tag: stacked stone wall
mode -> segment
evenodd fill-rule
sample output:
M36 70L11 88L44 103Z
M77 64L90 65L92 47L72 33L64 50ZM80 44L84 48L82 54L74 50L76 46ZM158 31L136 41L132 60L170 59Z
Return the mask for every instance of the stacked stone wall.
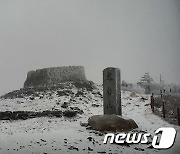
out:
M26 80L24 84L24 87L30 87L45 86L52 85L64 82L71 81L79 82L83 81L87 81L85 74L85 70L83 66L65 66L63 67L53 67L49 68L39 69L35 71L32 71L28 72Z

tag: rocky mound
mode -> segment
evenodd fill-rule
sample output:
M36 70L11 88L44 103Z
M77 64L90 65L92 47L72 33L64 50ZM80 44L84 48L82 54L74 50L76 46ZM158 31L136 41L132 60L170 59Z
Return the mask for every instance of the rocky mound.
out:
M46 117L56 117L77 118L85 112L83 111L89 108L84 105L90 103L90 105L94 98L92 94L96 95L96 99L102 99L101 93L98 93L98 89L94 88L94 83L89 81L90 82L81 82L83 83L75 82L66 82L62 83L57 86L44 87L24 88L8 93L1 97L0 102L0 120L24 120L33 118Z
M96 85L91 81L87 81L85 82L68 82L60 83L56 85L47 86L31 87L33 88L28 87L26 88L22 88L19 90L15 90L6 94L2 95L0 98L9 99L22 98L29 97L32 101L36 97L42 98L43 97L42 94L40 95L39 93L43 93L43 95L49 91L57 91L57 95L63 96L64 95L69 96L72 92L68 90L67 91L67 87L69 89L77 88L78 89L86 89L88 91L93 91L91 90L96 89ZM79 95L79 93L78 93L75 95Z
M35 71L32 71L28 72L26 80L24 84L24 88L31 87L47 86L56 85L59 83L71 81L80 82L84 81L83 82L87 81L85 74L85 70L83 66L65 66L61 67L53 67L49 68L39 69Z
M134 120L130 119L126 119L120 116L116 115L96 115L91 117L90 117L88 121L88 124L94 129L100 131L110 131L114 132L121 131L129 131L133 129L138 128L138 126L135 122Z

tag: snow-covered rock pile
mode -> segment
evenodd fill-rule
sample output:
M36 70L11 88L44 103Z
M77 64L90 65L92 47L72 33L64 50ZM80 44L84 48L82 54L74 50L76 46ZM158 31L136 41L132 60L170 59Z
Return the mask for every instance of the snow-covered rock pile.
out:
M66 83L62 83L55 87L44 87L30 88L26 88L14 91L4 95L2 97L4 101L0 104L1 108L0 115L0 120L13 120L33 118L38 117L46 116L53 117L51 116L60 117L64 116L69 117L74 117L78 114L83 114L84 112L81 108L83 102L81 99L87 97L84 100L86 103L92 99L90 95L96 94L97 99L98 98L102 98L102 94L96 89L92 82L64 82Z

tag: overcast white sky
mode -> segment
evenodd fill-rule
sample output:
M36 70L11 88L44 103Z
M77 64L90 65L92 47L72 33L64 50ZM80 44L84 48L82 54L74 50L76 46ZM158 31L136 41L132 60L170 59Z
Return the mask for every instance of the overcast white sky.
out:
M102 83L102 70L109 66L121 68L122 79L131 82L137 82L145 72L149 72L156 81L158 81L160 72L166 82L172 82L180 84L180 0L0 0L0 95L11 90L18 89L22 87L28 71L47 67L58 66L81 65L85 67L87 78L97 83Z

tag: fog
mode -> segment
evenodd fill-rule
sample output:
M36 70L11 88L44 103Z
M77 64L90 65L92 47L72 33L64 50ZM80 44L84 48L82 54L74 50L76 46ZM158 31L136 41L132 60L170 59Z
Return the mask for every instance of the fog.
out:
M0 95L15 89L22 88L28 71L47 67L77 65L81 65L85 67L87 79L88 79L100 84L102 83L102 70L109 66L121 68L122 79L131 82L137 82L145 72L149 72L157 83L159 80L159 75L162 74L163 80L167 83L171 83L180 84L180 1L178 0L85 0L18 0L0 0Z

